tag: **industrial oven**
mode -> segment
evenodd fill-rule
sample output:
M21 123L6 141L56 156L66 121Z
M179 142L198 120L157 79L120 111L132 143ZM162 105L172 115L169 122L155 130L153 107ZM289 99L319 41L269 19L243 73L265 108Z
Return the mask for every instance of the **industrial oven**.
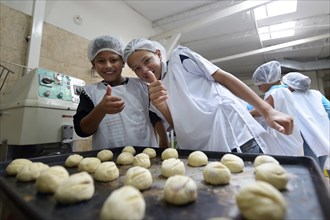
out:
M80 139L75 133L73 127L73 117L79 102L79 96L81 89L86 83L82 80L60 73L41 68L36 68L27 74L7 89L0 93L0 126L1 154L1 160L7 160L19 157L32 157L53 154L57 154L63 152L67 153L74 146L74 141Z

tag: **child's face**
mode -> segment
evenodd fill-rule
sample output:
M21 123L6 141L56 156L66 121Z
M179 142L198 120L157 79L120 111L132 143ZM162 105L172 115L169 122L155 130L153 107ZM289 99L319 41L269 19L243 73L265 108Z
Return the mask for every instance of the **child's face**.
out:
M134 52L128 57L127 63L129 67L133 70L140 79L146 82L150 82L150 78L148 76L147 72L150 71L154 74L157 79L160 79L162 68L160 51L157 50L156 53L151 52L146 50L138 50Z
M260 84L262 85L258 85L259 92L260 91L263 93L265 93L271 88L272 84Z
M121 76L123 65L124 64L122 58L117 54L113 52L109 51L101 51L95 58L92 62L94 67L97 72L104 80L105 81L112 84L120 84L121 82Z

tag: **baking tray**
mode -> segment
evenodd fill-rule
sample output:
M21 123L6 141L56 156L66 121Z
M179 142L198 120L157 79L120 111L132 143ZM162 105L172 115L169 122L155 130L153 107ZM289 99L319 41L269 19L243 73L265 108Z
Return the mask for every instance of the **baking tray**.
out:
M166 203L163 198L162 193L166 178L162 177L160 172L160 168L162 161L160 156L163 149L155 148L158 157L150 160L152 165L149 169L153 177L153 183L151 188L142 192L147 205L145 219L166 220L173 219L208 219L212 218L243 219L236 204L235 195L243 186L251 182L255 181L253 171L254 171L253 162L257 155L253 154L248 154L234 153L243 159L245 163L244 173L232 174L230 185L220 186L215 186L209 185L204 182L202 172L205 167L191 167L187 165L187 161L188 155L193 151L187 150L178 150L180 159L184 162L186 170L186 175L194 179L198 186L198 197L196 202L181 206L177 206ZM0 194L2 198L15 215L16 219L66 219L70 220L77 219L99 219L100 211L103 204L112 191L122 186L126 172L132 165L118 166L120 173L119 178L111 182L105 183L95 181L95 192L93 196L90 200L71 205L65 205L57 204L52 194L41 194L36 192L35 186L35 182L25 183L16 181L15 177L7 176L5 170L9 162L2 162L0 165ZM281 191L288 204L286 219L330 219L328 206L329 202L329 186L325 183L325 179L313 159L309 157L298 157L272 156L276 158L289 174L289 180L286 191ZM64 162L70 154L42 157L31 159L33 161L38 161L43 162L51 166L56 165L60 165L64 166ZM210 152L204 151L208 157L210 161L220 161L220 158L226 153L222 152ZM90 156L96 156L99 151L79 152L79 154L85 157ZM114 154L114 162L123 148L112 148L111 150ZM78 172L77 168L67 168L70 174ZM137 153L142 152L145 147L135 147Z

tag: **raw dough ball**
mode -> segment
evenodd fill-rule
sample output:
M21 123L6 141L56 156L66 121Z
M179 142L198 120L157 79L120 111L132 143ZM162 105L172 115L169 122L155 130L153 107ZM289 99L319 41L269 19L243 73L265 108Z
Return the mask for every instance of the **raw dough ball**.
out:
M156 157L157 156L156 153L155 149L151 148L145 148L143 151L143 153L146 153L149 157L151 159Z
M236 196L236 201L242 215L247 219L284 219L286 213L287 205L281 193L274 187L270 184L266 182L260 181L256 181L255 183L248 185L241 189L241 190Z
M136 152L135 148L132 146L125 146L127 147L123 148L122 152L128 152L132 154L133 155L137 154L136 153Z
M260 165L255 168L255 174L256 180L264 181L269 183L275 187L279 190L281 190L285 189L288 181L288 177L287 173L284 168L280 165L275 163L265 163Z
M84 157L78 154L74 154L72 155L71 155L66 159L65 164L66 167L74 167L78 166L81 161L83 158Z
M133 163L134 155L132 153L126 152L122 152L117 158L116 163L120 165L128 165Z
M35 163L28 164L28 165L23 167L17 174L16 177L18 181L28 182L31 181L35 181L40 175L40 173L46 169L50 168L49 167L48 165L41 162L33 162Z
M180 159L170 158L163 161L161 167L161 173L164 177L168 177L176 175L184 175L185 173L185 168L184 164Z
M204 152L200 151L195 151L191 153L190 153L188 157L188 163L190 166L197 167L207 165L208 161L208 157L207 156Z
M131 186L124 186L112 192L108 198L107 198L102 207L100 217L103 220L114 220L121 219L134 220L138 220L143 219L145 215L146 205L144 198L141 192L135 188Z
M206 182L213 185L222 185L229 184L231 177L231 173L229 169L226 166L219 162L210 162L205 168L203 171L203 175L205 182Z
M21 158L19 159L15 159L9 163L7 167L6 166L6 170L7 174L12 176L17 175L17 174L21 168L28 165L28 164L32 164L32 161L28 159L25 159Z
M152 176L149 170L143 167L137 166L133 167L131 167L127 172L125 176L124 183L126 185L130 185L140 190L144 190L150 188L152 184L153 178L152 180Z
M165 183L164 190L164 197L166 201L172 204L178 205L182 205L195 201L197 198L197 186L193 179L187 176L177 175L176 175L167 179Z
M93 179L89 173L85 172L79 172L81 173L77 173L73 174L63 182L60 184L55 193L55 199L59 202L65 204L71 204L86 200L91 199L94 193L94 184Z
M94 173L96 169L96 167L100 165L101 163L101 162L98 158L94 157L87 157L82 159L78 166L78 170L81 171L85 171L89 173Z
M98 151L97 158L99 158L101 162L112 160L113 156L113 154L111 150L101 150L99 153Z
M161 155L162 160L167 160L165 159L173 158L178 159L178 151L176 149L172 148L168 148L164 150Z
M134 158L133 161L133 165L136 166L140 166L146 168L150 167L151 165L150 159L148 155L144 153L139 153L141 154L137 154Z
M53 166L43 171L40 175L36 180L36 187L38 192L43 193L54 193L60 184L64 181L69 177L69 173L68 172L64 167L60 166Z
M239 157L233 154L225 154L221 159L221 163L228 167L231 172L231 173L235 173L242 172L244 168L244 161Z
M267 155L260 155L256 157L254 161L254 167L256 167L260 165L260 164L267 163L274 163L279 164L279 163L274 157Z
M102 163L96 168L94 178L99 181L103 181L106 182L114 180L118 178L119 176L119 171L115 163L111 161L107 161Z

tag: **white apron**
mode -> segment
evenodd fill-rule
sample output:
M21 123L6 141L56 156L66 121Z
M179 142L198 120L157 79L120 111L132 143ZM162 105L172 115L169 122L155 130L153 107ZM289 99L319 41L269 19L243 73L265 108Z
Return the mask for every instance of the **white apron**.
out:
M273 151L275 143L266 132L253 118L239 99L223 86L213 80L212 74L219 68L199 55L184 47L179 46L172 53L168 65L168 70L163 80L163 82L167 89L169 97L167 101L173 119L176 136L179 147L187 149L196 150L220 151L229 152L233 149L239 147L246 142L253 138L257 141L264 153L272 154L276 153L280 154L280 151ZM180 54L190 57L181 63Z
M92 139L93 145L93 149L101 149L115 147L130 146L128 145L137 146L144 146L157 147L157 142L153 128L149 118L149 101L146 84L138 79L133 78L129 78L128 84L112 87L112 95L120 97L125 102L125 106L121 113L113 114L107 114L100 124L98 129L93 135ZM95 107L102 99L106 91L106 86L101 82L99 83L85 86L85 90L86 92L93 102Z

